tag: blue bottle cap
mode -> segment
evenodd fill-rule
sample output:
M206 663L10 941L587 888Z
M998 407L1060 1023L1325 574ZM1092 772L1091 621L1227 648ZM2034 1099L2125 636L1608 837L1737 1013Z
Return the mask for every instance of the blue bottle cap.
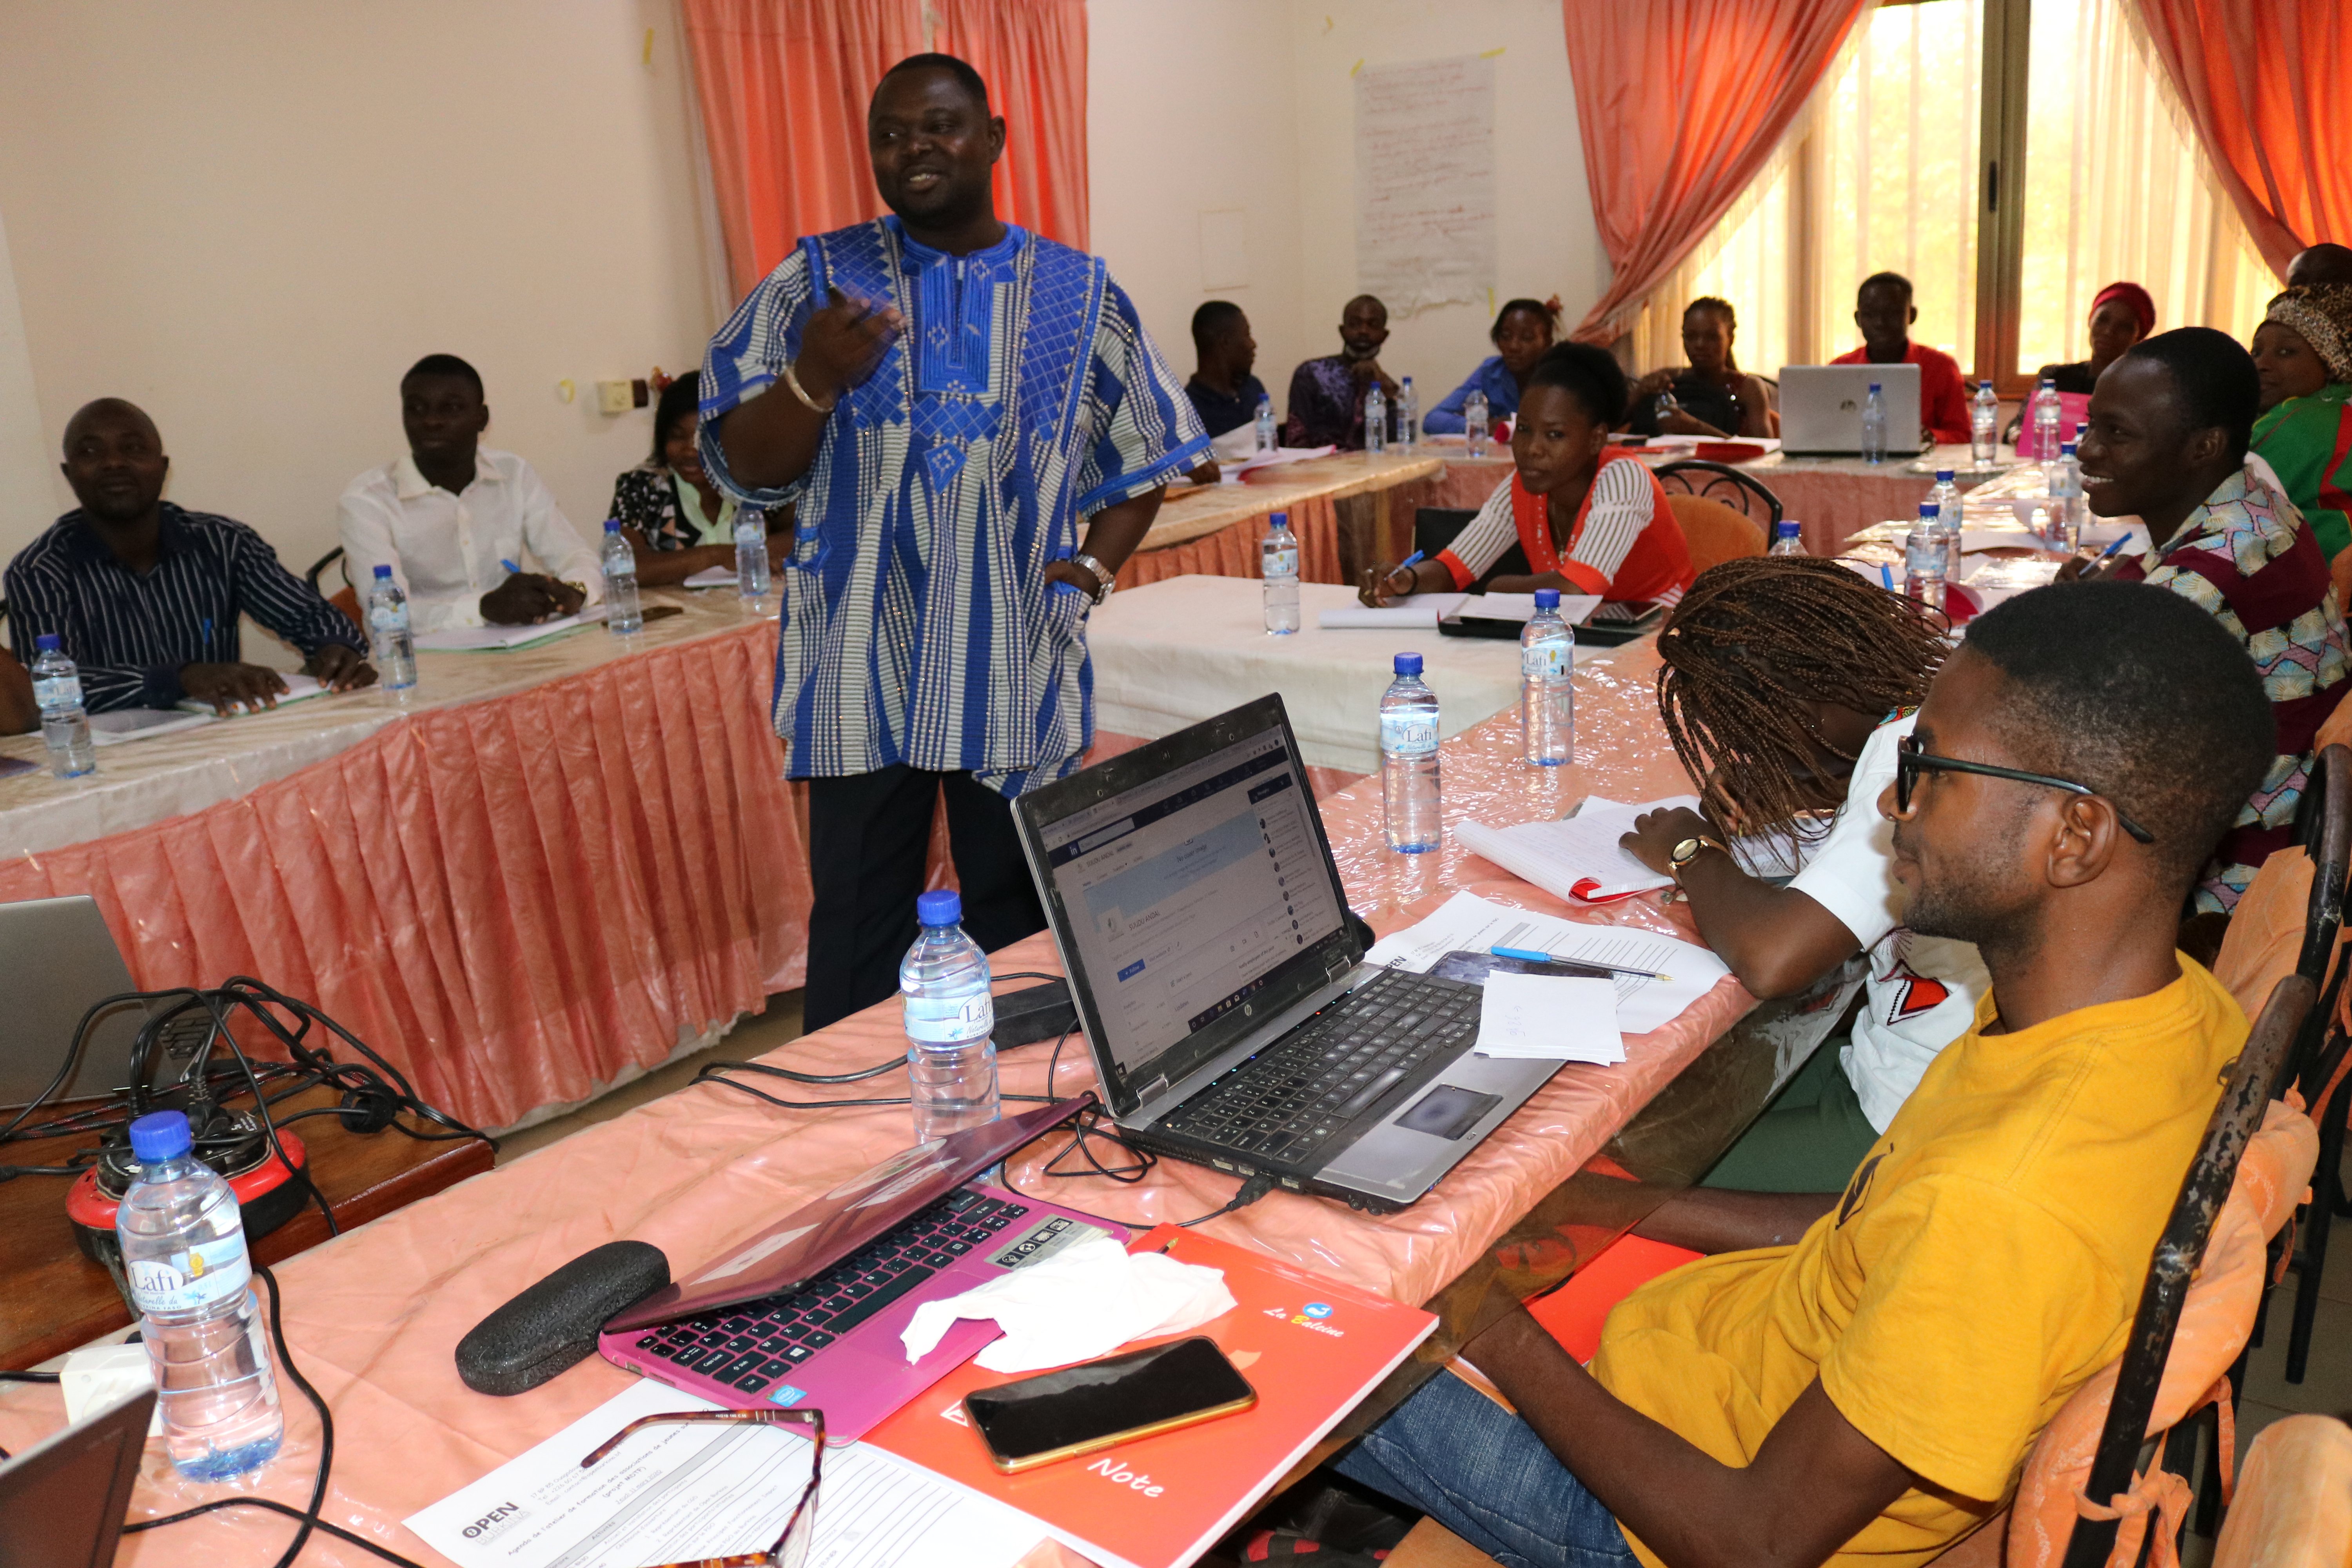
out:
M1922 501L1918 507L1918 516L1923 519L1939 519L1940 513L1939 504L1932 501Z
M617 533L621 527L621 521L616 518L609 518L604 521L604 528L607 534Z
M152 1163L186 1155L192 1151L192 1133L186 1114L179 1110L150 1113L129 1123L129 1138L132 1152L141 1163Z
M1393 663L1394 674L1401 676L1418 676L1423 672L1423 656L1415 651L1395 654Z
M1557 610L1560 601L1560 594L1558 589L1546 587L1534 590L1534 604L1538 610Z
M392 569L389 564L380 563L373 567L373 574L374 579L380 582L391 580Z
M945 927L958 924L961 916L960 893L954 889L935 889L919 894L917 902L918 921L924 927Z
M1784 519L1776 524L1776 538L1785 539L1797 537L1800 533L1801 524L1797 521Z
M39 634L37 637L37 652L50 652L61 650L61 638L59 634Z
M1276 511L1270 515L1269 529L1288 529L1287 511Z
M2078 443L2074 440L2070 440L2062 441L2060 450L2062 456L2072 457L2076 455Z
M1939 484L1950 482L1954 479L1955 470L1938 468L1936 472L1936 479Z

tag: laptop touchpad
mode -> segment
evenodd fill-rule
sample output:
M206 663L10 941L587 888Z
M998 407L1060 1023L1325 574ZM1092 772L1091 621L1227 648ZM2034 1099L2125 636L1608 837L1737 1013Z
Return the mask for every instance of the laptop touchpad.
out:
M1395 1121L1395 1125L1448 1140L1458 1140L1469 1132L1486 1114L1502 1102L1500 1097L1450 1085L1439 1085Z

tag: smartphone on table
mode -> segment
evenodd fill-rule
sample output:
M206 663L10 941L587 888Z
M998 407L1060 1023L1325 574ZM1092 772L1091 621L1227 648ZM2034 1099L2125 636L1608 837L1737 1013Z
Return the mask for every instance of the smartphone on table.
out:
M1210 1337L1194 1336L1028 1377L965 1395L963 1409L1000 1471L1009 1474L1107 1448L1115 1445L1250 1409L1258 1402L1256 1393Z

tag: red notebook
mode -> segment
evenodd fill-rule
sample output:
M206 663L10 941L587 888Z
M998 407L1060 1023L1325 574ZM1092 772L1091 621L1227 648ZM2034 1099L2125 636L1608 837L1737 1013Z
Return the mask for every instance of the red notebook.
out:
M1164 1250L1180 1261L1221 1268L1237 1309L1189 1333L1212 1336L1257 1391L1260 1403L1249 1411L1014 1475L1000 1474L963 1415L960 1400L971 1390L1016 1380L968 1363L871 1432L864 1439L1031 1515L1059 1539L1102 1563L1133 1568L1171 1568L1191 1562L1236 1524L1340 1417L1434 1330L1434 1315L1286 1265L1244 1248L1165 1225L1130 1242L1130 1251Z

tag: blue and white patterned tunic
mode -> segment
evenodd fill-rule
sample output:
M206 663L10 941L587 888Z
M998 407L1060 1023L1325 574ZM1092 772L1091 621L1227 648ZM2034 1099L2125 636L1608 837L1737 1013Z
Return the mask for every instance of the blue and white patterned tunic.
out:
M1084 518L1157 488L1197 463L1209 440L1182 389L1100 260L1011 226L996 246L959 258L919 246L891 217L802 240L712 338L702 371L700 442L705 471L742 505L795 508L795 536L786 571L772 719L790 746L789 776L844 776L899 763L932 771L970 771L1006 795L1071 773L1093 735L1092 676L1083 634L1087 595L1043 577L1047 565L1074 552ZM807 474L783 488L749 489L734 479L715 435L719 416L775 384L828 289L898 309L907 324L869 377L840 397Z

